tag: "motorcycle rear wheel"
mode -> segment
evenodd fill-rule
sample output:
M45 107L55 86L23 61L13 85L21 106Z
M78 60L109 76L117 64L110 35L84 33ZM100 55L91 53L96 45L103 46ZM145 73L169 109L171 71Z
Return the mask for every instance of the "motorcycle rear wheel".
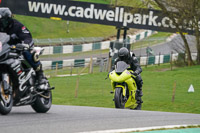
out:
M125 106L125 101L123 99L124 96L123 95L122 88L115 88L115 97L114 95L115 108L119 108L123 109Z
M0 96L0 114L5 115L7 115L12 110L13 102L13 95L11 94L5 94L4 89L4 87L2 81L0 81L0 88L1 86L0 90L1 89L0 93L1 91ZM10 82L9 84L11 84Z

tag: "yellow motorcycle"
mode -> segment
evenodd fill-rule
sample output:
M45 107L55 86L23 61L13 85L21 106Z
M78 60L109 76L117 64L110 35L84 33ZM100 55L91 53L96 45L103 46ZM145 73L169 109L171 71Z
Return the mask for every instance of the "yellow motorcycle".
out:
M114 96L115 107L118 108L126 108L133 109L137 107L136 98L135 93L136 95L137 86L135 80L134 81L135 76L133 75L133 71L128 69L129 67L129 65L123 61L120 61L116 63L115 70L109 73L109 77L111 80L111 85L113 90Z

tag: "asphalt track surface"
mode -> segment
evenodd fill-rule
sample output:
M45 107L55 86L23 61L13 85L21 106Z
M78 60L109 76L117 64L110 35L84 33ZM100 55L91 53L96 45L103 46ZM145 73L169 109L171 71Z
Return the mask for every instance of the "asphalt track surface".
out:
M53 105L49 112L44 114L39 114L34 112L30 106L14 107L11 113L5 116L0 115L0 133L6 132L13 133L39 133L37 132L46 133L69 133L82 132L97 131L119 129L135 128L150 127L172 125L191 125L195 124L200 125L200 114L175 113L165 112L143 111L123 109L107 108L92 107L76 106L69 106Z

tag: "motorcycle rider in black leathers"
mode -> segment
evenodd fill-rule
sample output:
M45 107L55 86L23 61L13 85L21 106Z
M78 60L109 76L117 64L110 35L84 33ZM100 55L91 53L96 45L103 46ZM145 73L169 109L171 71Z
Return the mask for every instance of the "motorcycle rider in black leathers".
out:
M136 98L138 106L134 109L139 110L141 110L141 107L143 102L141 98L143 95L142 89L143 81L140 74L142 72L142 68L141 68L137 59L133 53L131 56L131 54L127 48L125 47L121 47L123 48L120 48L118 52L118 56L115 60L114 65L112 68L113 70L118 61L123 61L130 65L130 69L134 71L133 75L137 77L135 79L137 86Z
M16 47L19 47L23 49L24 50L23 55L24 57L33 68L36 72L36 76L39 85L43 84L47 82L44 76L42 68L42 65L37 54L33 51L34 44L31 33L30 32L25 26L18 21L14 19L13 20L12 14L9 8L0 8L0 32L3 32L8 34L9 36L10 34L10 39L8 43L8 44L12 45L16 45ZM41 89L40 87L39 89Z

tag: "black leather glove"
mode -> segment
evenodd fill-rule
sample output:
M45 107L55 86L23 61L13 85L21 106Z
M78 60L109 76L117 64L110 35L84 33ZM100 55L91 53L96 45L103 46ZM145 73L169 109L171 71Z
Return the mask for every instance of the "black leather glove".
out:
M28 50L29 49L29 45L28 44L24 44L18 43L17 45L16 43L16 48L19 50Z
M140 74L139 73L137 70L132 73L131 74L136 77Z

